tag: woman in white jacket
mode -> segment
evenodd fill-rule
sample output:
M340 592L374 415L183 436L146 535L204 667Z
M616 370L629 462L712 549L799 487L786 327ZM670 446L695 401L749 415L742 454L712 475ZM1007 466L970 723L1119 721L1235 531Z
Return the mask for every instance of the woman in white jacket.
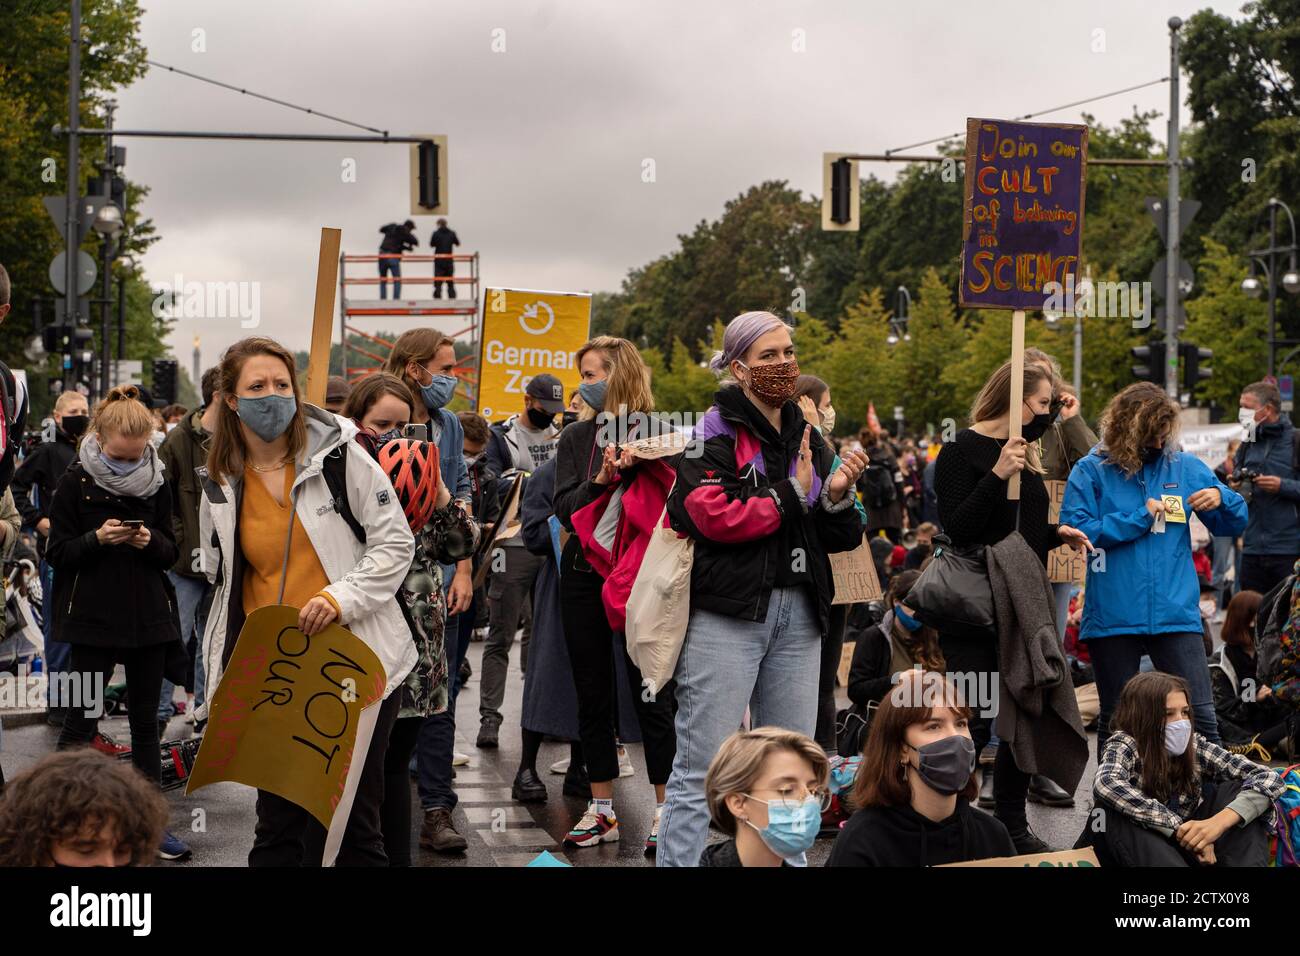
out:
M413 557L414 539L387 477L372 458L352 440L357 426L299 400L294 356L272 339L256 337L235 342L224 354L219 370L222 404L209 453L200 518L204 571L215 586L204 639L208 700L212 701L247 613L268 605L283 604L300 608L299 626L309 637L336 621L362 639L379 657L388 679L376 717L360 722L355 753L363 753L362 731L373 731L337 857L338 865L387 865L378 813L383 798L383 756L400 701L399 687L416 660L416 650L394 598ZM258 790L255 841L249 856L249 866L292 866L321 863L326 831L306 810L270 792ZM331 476L346 498L346 508L331 490Z

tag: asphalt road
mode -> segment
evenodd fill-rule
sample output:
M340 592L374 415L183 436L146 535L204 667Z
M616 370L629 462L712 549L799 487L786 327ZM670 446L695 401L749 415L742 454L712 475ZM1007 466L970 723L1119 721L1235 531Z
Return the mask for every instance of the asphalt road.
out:
M546 804L517 804L510 798L510 785L517 768L521 745L518 728L523 681L518 668L518 647L513 649L499 750L478 750L474 745L478 727L478 671L483 644L471 643L470 657L475 673L458 699L458 750L470 756L470 766L457 769L456 787L461 801L454 814L455 825L470 843L467 853L443 856L417 848L419 813L414 814L412 841L416 866L520 866L528 863L544 850L576 866L650 866L654 863L644 855L643 842L652 822L654 802L639 744L627 745L636 774L618 781L615 800L622 841L583 849L565 849L560 845L564 835L585 809L585 802L561 795L562 776L549 773L549 764L568 756L568 744L545 743L537 767L550 792ZM237 783L214 784L188 797L178 790L167 794L172 810L171 829L193 848L192 860L162 866L245 866L255 824L254 791ZM1085 824L1094 762L1091 758L1073 808L1028 807L1031 825L1041 838L1058 849L1071 846ZM54 749L56 730L41 724L4 730L1 760L7 778ZM101 728L123 743L130 740L125 717L105 719ZM809 854L809 865L822 865L829 853L831 840L823 837ZM169 727L169 738L190 736L190 725L177 716ZM413 806L419 807L412 781Z

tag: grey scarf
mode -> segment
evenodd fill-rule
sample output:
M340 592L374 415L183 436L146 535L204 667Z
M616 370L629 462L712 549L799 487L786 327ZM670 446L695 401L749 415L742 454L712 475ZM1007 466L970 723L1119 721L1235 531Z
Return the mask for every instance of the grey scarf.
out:
M146 444L144 452L144 464L129 474L120 476L111 471L101 460L101 447L96 434L88 433L80 445L79 459L84 469L99 486L112 493L124 497L149 498L163 485L163 465L152 443Z

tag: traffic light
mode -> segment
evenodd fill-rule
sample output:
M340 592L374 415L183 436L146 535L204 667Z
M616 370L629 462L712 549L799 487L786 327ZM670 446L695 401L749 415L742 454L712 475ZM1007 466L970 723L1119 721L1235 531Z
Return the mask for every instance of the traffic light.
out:
M156 407L162 407L176 403L177 389L177 361L172 359L154 359L152 365L152 384L151 391Z
M443 135L425 135L421 135L421 140L410 145L410 177L411 215L446 215L449 210L448 187L448 154L447 137Z
M1182 362L1183 391L1194 397L1196 388L1200 383L1211 378L1213 373L1212 369L1205 364L1213 359L1213 351L1205 348L1199 348L1194 343L1183 342L1178 345Z
M439 204L438 145L432 141L427 140L418 144L418 185L420 206L435 207Z
M1130 349L1130 353L1135 362L1139 363L1131 366L1132 374L1140 381L1149 381L1163 388L1165 384L1166 364L1166 346L1164 342L1156 340Z
M857 173L857 163L842 154L824 153L823 159L822 229L830 231L858 231L859 225L860 183Z

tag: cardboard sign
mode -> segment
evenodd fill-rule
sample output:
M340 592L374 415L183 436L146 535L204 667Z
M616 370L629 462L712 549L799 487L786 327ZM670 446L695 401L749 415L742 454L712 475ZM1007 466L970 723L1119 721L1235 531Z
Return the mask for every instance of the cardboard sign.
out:
M344 794L356 747L362 759L370 738L357 739L363 709L381 699L388 678L377 656L361 639L335 623L309 638L297 626L299 609L281 605L260 608L248 616L210 707L210 719L186 789L187 794L217 781L234 781L274 793L307 810L328 829Z
M868 542L864 537L861 544L851 551L829 554L829 558L834 581L834 596L832 604L848 604L879 600L883 595Z
M1068 277L1076 276L1081 262L1088 134L1087 127L1081 125L1043 124L972 118L967 120L961 276L958 296L962 308L999 308L1041 311L1047 297L1043 287L1049 282L1060 282L1062 295L1069 286Z
M847 687L848 679L851 668L852 659L856 646L856 641L846 641L842 646L841 656L837 670L837 678L838 686Z
M637 459L652 460L677 454L683 451L689 442L691 437L685 432L679 431L674 431L626 442L623 447L628 448Z
M1088 556L1086 552L1079 552L1066 545L1061 545L1048 553L1048 568L1049 580L1053 583L1064 583L1085 584L1086 578ZM1049 498L1049 524L1059 524L1060 510L1067 482L1062 480L1045 480Z
M475 557L478 566L471 584L476 589L481 587L491 566L490 556L494 547L500 542L508 539L520 532L522 526L517 514L521 497L523 474L516 474L508 491L500 516L492 527L492 533L481 540L480 548Z
M562 384L561 394L551 397L567 404L567 395L580 384L574 353L590 336L591 294L488 288L483 298L478 402L480 414L490 421L500 421L522 410L526 386L536 374L546 373L557 377Z
M1097 868L1101 866L1093 849L1086 848L1081 850L1069 850L1009 857L989 858L980 860L940 865L944 867L1064 867Z

